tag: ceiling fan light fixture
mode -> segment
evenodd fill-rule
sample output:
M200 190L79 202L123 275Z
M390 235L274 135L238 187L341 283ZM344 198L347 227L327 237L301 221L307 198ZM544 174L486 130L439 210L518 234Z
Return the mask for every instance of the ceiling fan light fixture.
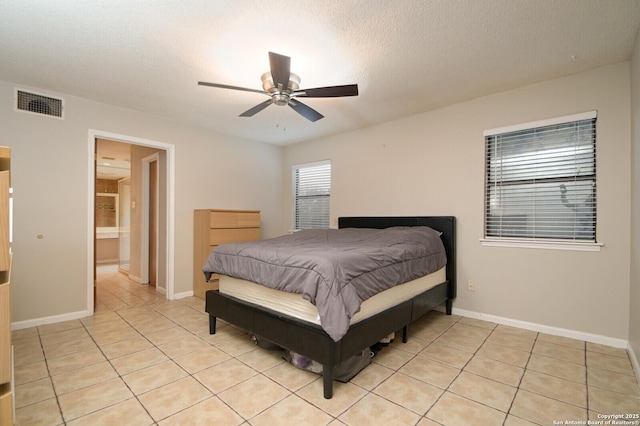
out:
M284 106L288 104L290 99L290 97L288 93L284 92L275 92L271 95L274 104L280 106Z
M298 75L291 72L290 74L288 87L284 88L276 87L274 83L270 72L264 72L261 77L263 90L267 92L271 93L275 91L285 91L290 93L294 91L299 89L300 79Z

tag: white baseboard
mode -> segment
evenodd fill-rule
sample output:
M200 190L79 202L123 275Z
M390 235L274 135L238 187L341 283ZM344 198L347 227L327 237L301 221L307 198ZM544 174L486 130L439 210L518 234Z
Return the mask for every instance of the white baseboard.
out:
M12 322L11 327L12 330L18 330L33 327L50 324L73 320L85 318L92 315L87 311L79 311L46 317L37 318L23 321ZM178 293L174 295L175 300L193 296L193 291L187 291L189 292ZM159 292L164 294L166 290L160 287Z
M128 278L137 283L143 284L142 283L142 278L137 276L131 275L133 274L128 274Z
M188 292L174 293L174 299L180 299L193 296L193 291L186 291Z
M626 340L561 328L548 326L517 320L460 309L454 307L451 313L461 316L520 328L564 337L571 338L614 347L626 349L630 357L633 368L640 382L640 363L631 347L630 342ZM22 321L13 322L11 326L12 330L18 330L43 325L84 318L91 315L86 311L78 311L64 314L45 317ZM180 299L193 296L193 291L188 291L174 294L174 299ZM435 310L444 311L444 306L440 306Z
M96 260L96 265L103 265L112 264L116 264L120 261L119 260L118 258L114 258L112 259L108 259Z
M628 349L629 343L627 340L614 338L610 337L561 328L548 326L517 320L460 309L454 307L452 311L453 314L471 318L520 328L538 332L590 342L618 348Z
M22 321L13 322L11 325L12 330L18 330L37 326L56 323L73 320L84 318L90 316L89 311L78 311L69 313L45 317Z
M635 354L635 352L632 347L630 341L627 347L627 351L629 355L638 383L640 383L640 363L638 359Z

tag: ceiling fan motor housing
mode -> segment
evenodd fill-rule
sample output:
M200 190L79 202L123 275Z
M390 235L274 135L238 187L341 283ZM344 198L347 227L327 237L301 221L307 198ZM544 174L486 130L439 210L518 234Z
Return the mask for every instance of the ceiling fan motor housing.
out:
M263 90L270 93L274 104L280 106L284 106L288 104L291 96L291 93L299 89L300 77L294 73L290 73L288 88L283 88L280 84L277 88L274 83L270 72L265 72L261 77Z

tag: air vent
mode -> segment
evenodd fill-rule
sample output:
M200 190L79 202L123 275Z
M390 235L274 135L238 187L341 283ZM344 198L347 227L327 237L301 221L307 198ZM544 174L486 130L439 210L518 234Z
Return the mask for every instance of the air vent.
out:
M15 110L25 112L57 118L64 119L64 99L60 98L55 98L32 92L16 89L15 104Z

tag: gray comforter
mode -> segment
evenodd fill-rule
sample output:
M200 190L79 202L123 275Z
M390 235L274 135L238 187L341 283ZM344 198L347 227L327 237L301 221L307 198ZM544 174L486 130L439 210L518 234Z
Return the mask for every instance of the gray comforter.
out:
M438 270L446 264L446 256L439 232L427 227L395 227L384 229L358 229L354 228L319 230L306 230L275 238L245 243L236 243L220 245L213 250L202 268L207 278L214 272L258 283L271 288L292 293L298 293L317 307L322 327L334 341L340 340L348 330L350 318L359 311L361 303L375 294Z

